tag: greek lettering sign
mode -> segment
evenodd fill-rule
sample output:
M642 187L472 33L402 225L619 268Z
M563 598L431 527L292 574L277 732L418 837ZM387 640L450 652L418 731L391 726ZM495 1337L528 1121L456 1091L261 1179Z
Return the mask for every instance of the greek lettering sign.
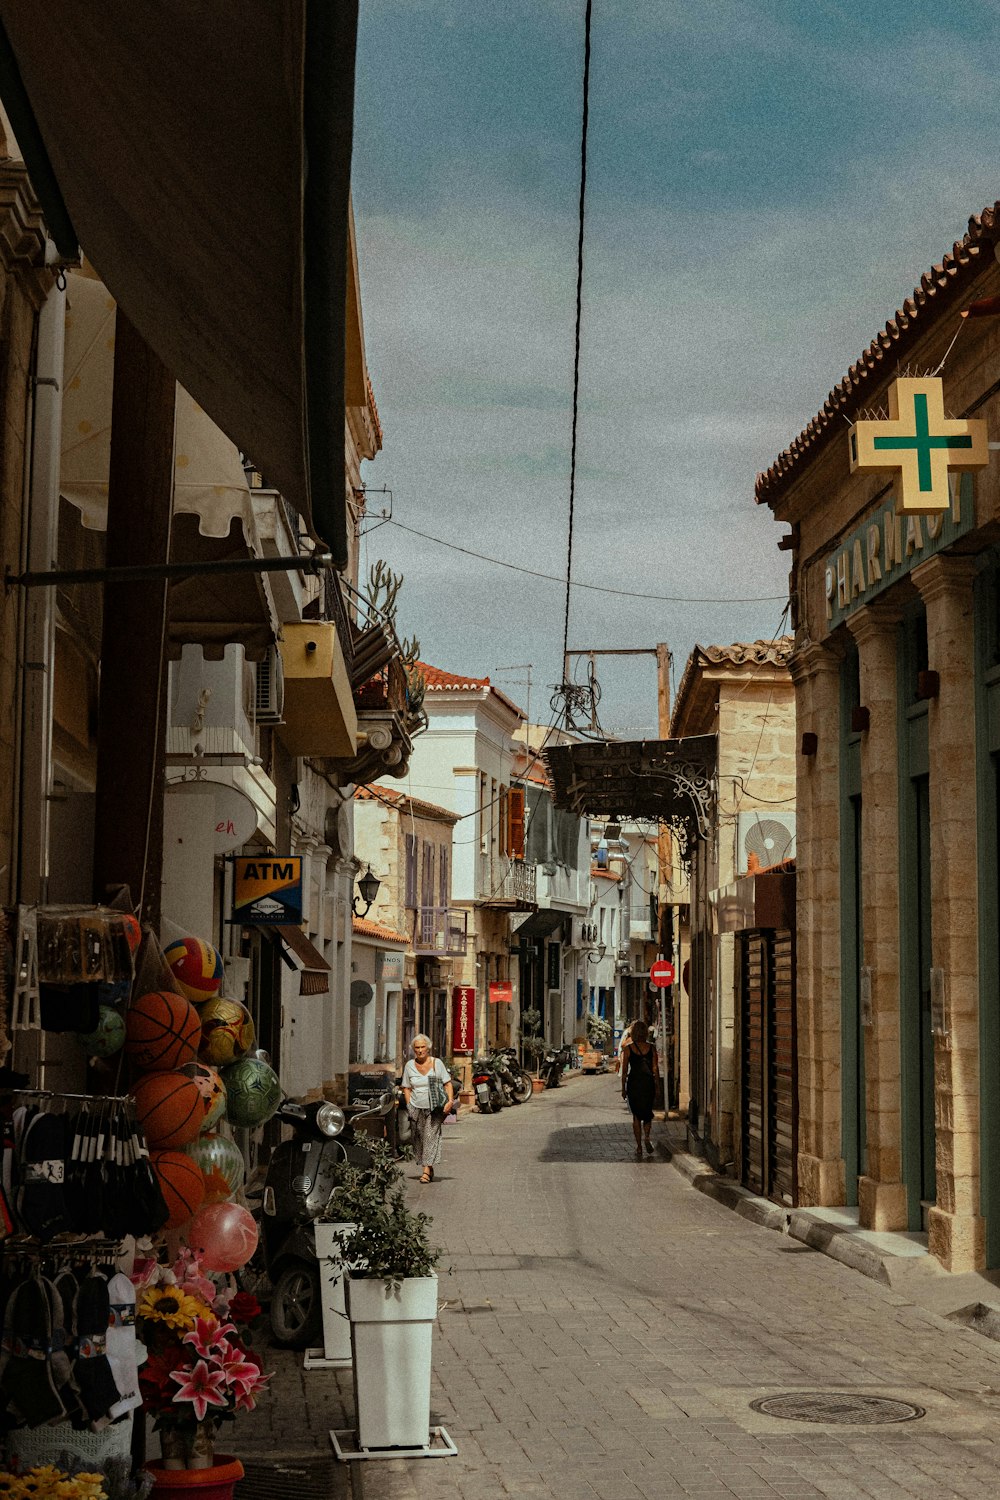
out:
M475 1026L475 1000L476 992L474 987L461 986L453 988L452 997L453 1012L452 1023L452 1051L454 1055L472 1055L474 1048Z
M264 855L234 858L233 906L232 911L233 921L245 925L300 925L302 921L302 857Z
M384 982L401 982L404 975L404 954L402 950L379 950L377 957L379 968L379 977Z
M901 514L892 502L876 507L857 528L847 534L825 565L826 618L832 628L923 561L946 547L971 529L975 520L971 475L952 476L950 509L937 515Z
M888 389L889 415L887 420L861 420L852 426L849 433L850 471L865 470L893 473L897 511L906 515L939 514L950 509L949 472L984 468L989 462L987 422L945 417L943 381L938 377L896 379Z

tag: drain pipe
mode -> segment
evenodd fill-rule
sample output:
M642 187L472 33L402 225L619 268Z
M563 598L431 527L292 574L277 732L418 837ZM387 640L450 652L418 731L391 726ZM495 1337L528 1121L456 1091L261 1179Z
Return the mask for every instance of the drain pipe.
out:
M45 901L47 893L52 782L52 755L56 601L54 589L25 589L22 667L22 711L21 724L19 894L21 901ZM48 570L56 566L57 558L66 293L63 275L55 281L39 314L36 355L32 386L31 464L28 489L27 562L28 570ZM56 256L55 246L49 241L45 258L50 262Z

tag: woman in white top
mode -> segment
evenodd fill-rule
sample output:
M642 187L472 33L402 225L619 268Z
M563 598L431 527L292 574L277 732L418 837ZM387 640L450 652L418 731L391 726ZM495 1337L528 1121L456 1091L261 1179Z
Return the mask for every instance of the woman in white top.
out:
M440 1160L442 1127L446 1113L451 1110L454 1096L453 1080L446 1066L441 1060L432 1056L430 1038L420 1033L412 1042L413 1058L407 1061L403 1071L402 1086L404 1097L413 1128L414 1155L423 1167L420 1182L428 1183L433 1180L434 1168ZM436 1110L431 1109L429 1078L435 1076L444 1087L446 1099L444 1107Z

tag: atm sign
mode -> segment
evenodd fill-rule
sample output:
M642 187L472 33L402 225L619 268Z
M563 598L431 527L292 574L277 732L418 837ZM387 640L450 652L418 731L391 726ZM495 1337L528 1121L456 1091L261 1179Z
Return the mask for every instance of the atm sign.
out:
M234 857L233 909L233 921L245 925L300 925L302 921L302 859L297 856L267 856Z

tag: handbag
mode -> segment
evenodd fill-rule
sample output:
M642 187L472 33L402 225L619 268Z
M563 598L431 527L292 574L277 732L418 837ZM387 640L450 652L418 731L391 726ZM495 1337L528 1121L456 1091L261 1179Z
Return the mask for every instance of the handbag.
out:
M435 1071L428 1076L428 1089L431 1112L439 1112L445 1110L447 1103L447 1096L445 1086L437 1073L435 1063Z

